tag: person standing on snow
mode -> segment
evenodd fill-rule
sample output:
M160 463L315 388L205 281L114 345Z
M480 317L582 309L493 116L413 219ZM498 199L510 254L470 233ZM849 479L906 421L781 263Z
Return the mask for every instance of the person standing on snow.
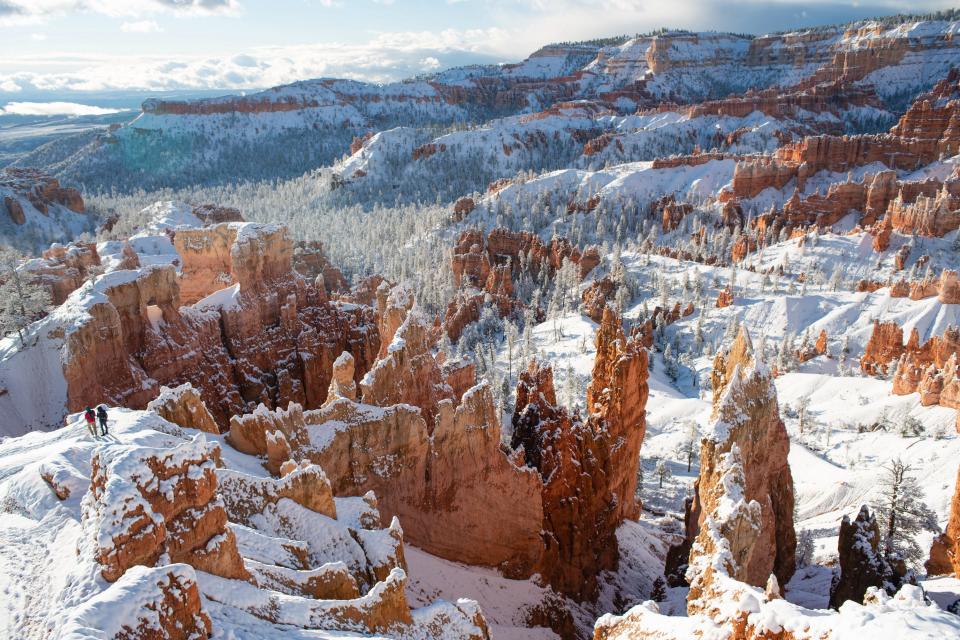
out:
M102 404L98 406L96 414L100 424L101 431L101 435L104 436L108 435L107 420L107 413L105 405Z
M87 427L91 434L95 437L97 436L96 424L95 423L96 419L96 415L91 407L87 406L84 413L84 417L86 422Z

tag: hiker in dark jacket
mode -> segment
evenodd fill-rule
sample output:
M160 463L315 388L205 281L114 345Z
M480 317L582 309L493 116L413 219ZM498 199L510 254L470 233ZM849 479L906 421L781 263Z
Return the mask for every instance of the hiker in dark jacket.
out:
M91 407L87 406L85 410L84 415L87 427L91 434L95 437L97 436L96 423L96 415Z
M104 436L108 435L107 420L107 413L105 405L102 404L97 407L97 416L99 420L101 431L101 435Z

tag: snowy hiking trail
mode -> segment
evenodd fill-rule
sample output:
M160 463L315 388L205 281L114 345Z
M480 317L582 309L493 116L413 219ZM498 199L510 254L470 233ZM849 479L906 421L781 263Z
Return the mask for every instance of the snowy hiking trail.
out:
M0 556L0 573L11 578L3 587L4 608L0 612L0 631L5 638L19 637L25 640L48 637L50 630L46 615L53 607L56 591L50 581L50 568L56 563L54 551L57 545L57 538L68 523L61 517L56 516L45 518L39 522L6 512L2 517L4 523L0 528L0 546L5 550Z

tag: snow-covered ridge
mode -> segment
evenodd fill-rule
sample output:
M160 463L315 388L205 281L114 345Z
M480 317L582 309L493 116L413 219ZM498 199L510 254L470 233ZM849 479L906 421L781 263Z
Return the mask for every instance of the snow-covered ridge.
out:
M355 137L399 126L430 127L483 123L495 117L541 112L569 100L595 100L623 115L669 101L687 105L756 90L810 83L829 83L853 69L858 72L849 78L851 90L872 94L899 106L904 98L926 89L960 59L960 48L953 37L957 22L916 22L889 29L867 22L856 28L749 38L724 34L675 32L632 39L616 46L549 46L517 64L453 69L418 79L381 85L334 79L307 80L251 94L187 101L148 101L138 118L116 130L43 146L22 162L49 167L59 175L96 185L130 187L184 184L186 167L193 182L219 182L227 175L262 178L299 175L311 168L333 162L349 149ZM261 159L268 156L276 158L268 171ZM523 169L541 169L535 162ZM816 124L814 113L805 124Z

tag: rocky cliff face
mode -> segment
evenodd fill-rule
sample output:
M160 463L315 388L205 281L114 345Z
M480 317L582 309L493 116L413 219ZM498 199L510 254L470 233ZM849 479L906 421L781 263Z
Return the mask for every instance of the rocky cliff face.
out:
M475 603L464 600L413 611L405 597L406 567L403 546L404 534L396 517L384 527L374 494L334 499L332 486L321 468L304 461L286 461L275 478L259 472L238 450L222 456L220 447L189 427L170 422L153 413L116 408L111 411L111 439L95 443L79 438L75 445L84 451L78 458L56 454L39 462L42 476L61 502L55 501L59 515L76 514L79 526L65 526L64 536L76 535L77 556L67 580L82 597L68 596L64 629L132 639L164 638L190 640L216 633L233 633L231 625L237 614L260 633L292 628L394 637L489 639L486 623ZM164 409L189 424L192 409L207 410L184 390L166 395ZM93 452L89 483L72 463L84 465L86 451ZM86 490L82 500L69 500L70 488ZM80 427L80 416L74 416L67 439ZM214 601L219 613L207 614Z
M4 203L11 220L20 226L26 223L23 208L25 204L43 215L47 215L51 206L58 205L74 213L83 214L85 210L84 203L79 191L75 188L61 187L58 180L37 169L11 167L0 172L0 192L4 193Z
M294 404L285 412L258 411L233 421L228 439L238 449L270 459L270 438L287 442L291 458L306 458L324 467L336 494L359 495L375 490L384 513L401 517L407 537L428 552L462 562L498 567L507 575L523 578L539 572L558 591L584 600L595 596L598 572L617 566L615 529L623 519L636 517L636 468L645 425L644 410L647 395L645 351L624 336L614 313L607 312L598 337L598 356L589 395L587 420L573 419L554 407L551 376L543 374L523 385L518 401L525 406L546 395L548 401L539 406L557 420L558 430L527 419L537 408L518 409L519 433L528 433L523 452L505 450L500 443L500 423L487 385L477 385L458 396L464 382L446 376L463 368L440 367L431 353L426 324L415 308L406 312L385 354L359 384L365 404L358 404L345 393L318 410L302 412ZM571 495L597 496L588 502L569 499ZM591 473L575 472L586 467Z
M111 447L94 457L89 497L85 502L85 526L95 538L95 555L104 578L113 583L134 565L154 566L162 556L172 563L184 562L204 571L227 578L245 579L248 575L237 549L235 535L227 527L227 514L221 501L217 498L216 462L219 457L219 448L199 437L170 451L141 448Z
M529 576L536 570L544 549L540 535L543 519L539 477L515 465L500 447L500 423L489 387L475 384L458 398L430 350L426 324L418 311L401 308L400 324L386 354L360 382L363 405L345 395L314 411L302 412L294 404L285 412L262 411L232 421L229 440L241 450L268 456L267 434L281 432L295 458L306 458L324 467L337 494L361 496L371 490L378 494L380 507L387 516L399 516L408 537L426 551L452 560L501 568L509 576Z
M875 227L877 252L886 250L891 229L907 234L941 237L960 226L960 186L955 175L902 182L891 170L867 174L855 181L831 184L826 194L818 192L803 196L808 178L823 170L841 172L872 163L884 163L889 169L911 170L955 153L960 143L960 73L952 72L927 94L920 96L888 134L850 136L828 135L808 136L777 149L772 156L746 159L737 163L732 182L732 191L725 196L728 203L754 198L767 188L784 189L793 183L796 192L784 204L757 217L752 223L761 235L813 226L830 227L851 211L860 212L860 224L866 226L882 221L883 226ZM882 62L879 58L869 58L860 69Z
M861 360L861 367L865 373L872 375L885 373L890 367L894 366L892 393L896 395L907 395L919 391L921 406L937 405L960 409L960 367L957 362L960 351L960 329L949 325L941 336L932 336L922 345L915 327L905 345L903 341L903 331L896 322L884 323L875 322L873 332ZM955 280L952 272L944 272L936 288L952 297Z
M714 633L740 640L812 640L829 637L852 640L866 633L881 633L889 630L891 624L906 624L913 628L930 623L946 634L958 626L951 614L928 605L920 587L905 585L893 596L876 586L867 587L862 596L863 606L849 601L837 612L809 609L783 601L778 579L771 573L761 589L748 583L753 546L761 542L764 532L761 503L746 498L749 471L736 443L728 452L721 455L716 465L720 481L711 485L703 502L714 506L706 511L694 547L688 572L691 582L687 605L687 615L669 617L661 614L657 603L649 601L634 607L622 616L605 615L596 622L594 640L677 640L709 636ZM840 558L850 567L870 551L872 519L864 514L852 525L847 522L841 534L841 554L851 545L850 552ZM855 597L860 592L852 575L849 584L841 581L843 592ZM860 545L850 539L861 533ZM910 621L899 621L901 615ZM741 384L735 379L730 385Z
M74 243L66 246L54 245L42 252L40 258L29 260L17 269L27 277L29 282L45 286L49 291L53 305L62 304L70 294L78 288L101 267L101 260L93 243Z

